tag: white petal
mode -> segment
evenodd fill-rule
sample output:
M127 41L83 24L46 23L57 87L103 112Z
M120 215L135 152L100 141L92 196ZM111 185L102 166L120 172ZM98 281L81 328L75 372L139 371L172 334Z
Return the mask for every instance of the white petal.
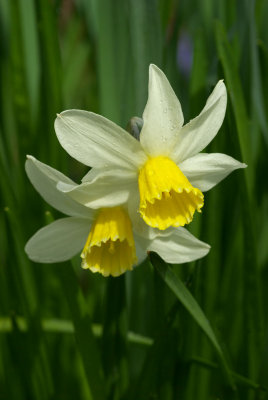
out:
M133 186L133 189L130 193L128 200L128 211L130 218L132 222L133 231L137 233L139 236L150 239L150 235L151 229L144 221L141 216L139 212L139 205L140 201L138 185L137 183L136 186Z
M147 225L142 221L142 222L145 226L146 229L147 226L147 230L145 229L141 232L141 235L134 231L133 233L134 235L135 244L138 261L137 265L138 265L144 261L147 256L150 249L150 246L153 240L157 237L162 238L170 235L170 232L167 232L168 230L160 232L159 230L152 228Z
M90 182L94 182L102 176L112 176L114 172L116 174L121 174L124 180L127 179L128 176L130 180L136 179L137 180L138 175L138 171L124 169L115 167L111 168L111 166L107 167L97 168L95 167L91 169L90 169L82 179L82 183Z
M141 144L147 154L152 156L163 155L168 155L171 151L176 134L183 124L183 116L180 103L169 82L164 73L157 67L151 64L149 71L149 94L147 103L143 115L144 124L140 136Z
M142 237L141 237L134 232L134 238L135 242L136 254L138 261L137 265L141 264L145 259L147 256L147 250L149 246L150 242L150 240L147 240Z
M221 126L225 115L227 100L226 88L223 81L219 81L212 93L209 97L204 108L198 116L182 127L179 133L170 156L177 164L190 157L195 155L201 151L210 143L217 133Z
M162 237L160 235L153 240L152 241L149 247L149 250L158 253L166 262L178 264L183 263L190 262L203 257L208 253L210 249L209 245L197 239L184 228L176 228L171 231L170 235Z
M76 202L67 195L61 192L57 189L57 185L59 181L61 181L69 185L76 185L73 181L55 169L39 161L31 156L27 156L28 158L25 165L26 172L31 182L40 195L43 197L46 202L56 209L65 214L72 216L77 216L86 217L90 218L92 213L90 209L88 209L80 204Z
M60 219L42 228L33 235L25 246L25 251L30 259L37 262L47 263L60 262L68 260L81 251L85 243L90 230L90 221L84 218L69 217L69 218Z
M110 165L114 165L130 169L135 169L145 162L146 157L141 147L139 142L128 133L117 125L102 116L90 112L79 110L68 110L58 115L55 121L55 128L57 136L63 148L73 157L86 165L94 167L101 167Z
M108 171L105 169L97 169L99 170L92 169L87 175L86 179L91 181L85 181L81 185L71 186L67 184L59 183L58 188L68 194L73 199L79 203L92 208L113 207L125 203L128 199L131 190L133 190L133 185L136 185L137 177L137 173L129 170L119 170L117 169Z
M189 180L193 186L198 188L203 192L207 191L213 187L222 180L229 174L236 169L243 168L247 167L247 165L236 160L228 155L217 153L205 154L207 153L200 153L182 162L179 167Z
M98 171L103 170L105 172L109 170L108 166L103 168L93 168L88 171L81 180L82 183L84 183L93 179L92 178L93 171L95 171L95 173L98 173Z

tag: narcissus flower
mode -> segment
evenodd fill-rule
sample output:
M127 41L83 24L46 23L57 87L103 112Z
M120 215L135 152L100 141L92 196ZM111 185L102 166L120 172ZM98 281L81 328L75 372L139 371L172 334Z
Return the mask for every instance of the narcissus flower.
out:
M58 187L82 204L90 207L94 205L90 189L93 184L98 187L98 198L104 195L102 206L111 207L115 202L130 201L132 209L136 209L147 224L161 230L171 227L179 227L191 222L195 211L200 211L204 203L203 193L213 187L235 169L247 166L226 155L217 153L208 154L200 153L213 139L221 126L225 114L227 98L224 82L220 80L208 99L204 108L198 116L183 126L183 116L180 103L163 72L156 65L151 65L149 73L149 96L143 115L143 125L140 135L140 141L136 140L127 132L112 122L101 116L87 111L75 110L65 111L58 116L55 122L56 134L63 148L73 157L85 164L94 168L84 178L82 184L75 186L62 184Z
M58 171L39 161L29 155L26 164L26 171L29 178L35 188L50 205L69 217L57 220L39 230L27 243L25 249L30 259L37 262L48 263L66 261L80 252L82 260L82 267L106 276L118 276L142 262L145 258L148 251L155 251L166 261L170 263L180 263L189 262L202 257L208 253L210 247L197 239L184 228L172 228L164 232L159 231L148 226L124 204L112 204L108 207L98 208L98 196L99 180L94 191L94 184L90 185L92 190L87 196L91 196L91 201L95 208L90 208L80 204L58 189L59 183L74 186L74 182ZM129 218L132 213L134 219Z

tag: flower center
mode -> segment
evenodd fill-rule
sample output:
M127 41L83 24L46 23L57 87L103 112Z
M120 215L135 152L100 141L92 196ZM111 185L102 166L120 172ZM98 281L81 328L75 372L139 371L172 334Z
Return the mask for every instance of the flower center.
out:
M135 246L130 218L125 210L121 207L116 207L110 208L101 209L92 227L81 255L83 268L87 269L87 268L94 272L99 272L104 276L119 276L127 270L132 270L133 266L137 261Z
M191 222L195 211L200 212L204 202L204 197L202 192L198 189L193 187L186 177L175 163L167 157L159 156L153 158L149 158L145 164L140 170L138 179L140 195L140 213L145 222L151 226L163 230L171 226L178 227Z

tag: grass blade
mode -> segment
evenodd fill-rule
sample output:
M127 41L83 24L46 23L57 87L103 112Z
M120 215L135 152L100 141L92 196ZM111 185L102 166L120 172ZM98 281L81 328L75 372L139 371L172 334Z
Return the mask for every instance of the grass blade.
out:
M172 270L169 266L164 263L157 255L152 253L150 256L151 264L155 267L162 278L175 295L189 312L200 327L207 336L216 351L220 361L222 367L228 381L230 385L233 389L235 388L231 374L226 360L221 348L209 322L198 304L192 295L178 277Z
M247 352L245 356L246 373L253 379L257 379L259 366L259 358L261 350L261 345L263 341L263 326L261 304L262 299L258 263L254 225L254 216L251 211L256 208L254 195L255 193L252 186L253 178L251 174L250 179L246 181L242 175L241 184L241 195L243 199L242 203L244 244L243 260L244 264L243 274L244 278L243 282L244 286L244 306L246 311L245 326L245 337ZM253 161L249 153L249 131L247 123L247 116L239 76L237 71L232 63L231 52L231 48L229 43L223 26L218 22L216 25L216 33L218 53L225 73L227 86L230 93L236 124L238 140L237 146L240 147L243 157L248 153L249 160ZM249 171L254 171L253 165L250 165Z
M92 330L91 320L87 310L87 306L77 280L77 278L70 263L64 263L57 267L56 271L59 279L62 285L62 289L67 299L75 331L75 336L78 348L82 359L88 382L92 397L95 400L101 400L105 399L105 385L103 377L103 373L101 365L99 349L95 341Z

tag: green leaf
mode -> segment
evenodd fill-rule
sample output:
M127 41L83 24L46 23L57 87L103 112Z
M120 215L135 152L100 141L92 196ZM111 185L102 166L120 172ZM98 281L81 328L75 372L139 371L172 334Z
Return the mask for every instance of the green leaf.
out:
M56 14L52 3L45 0L39 0L36 4L38 18L41 59L42 68L41 91L42 94L40 104L40 108L42 111L39 116L39 125L43 132L47 132L47 134L38 136L38 140L43 141L43 146L40 148L45 152L49 147L49 158L52 163L56 163L61 158L64 153L58 150L60 147L54 133L53 126L56 114L57 113L62 111L62 73L57 26ZM35 134L38 135L39 131L36 130Z
M161 311L161 316L157 322L154 331L154 343L147 353L141 370L139 374L139 377L132 394L132 399L146 400L152 398L158 398L167 400L171 398L167 395L171 386L174 391L173 375L172 374L178 358L178 345L177 347L179 333L174 324L175 319L178 311L178 302L176 301L170 308L166 315L164 317Z
M231 372L231 373L235 380L239 385L243 386L257 390L261 390L266 391L266 389L264 388L259 384L246 377L243 376L232 371ZM205 368L210 369L217 369L218 365L215 363L199 357L194 357L188 362L193 363L195 363Z
M217 50L224 70L228 92L229 97L230 96L235 118L243 161L252 166L252 156L249 133L249 124L244 95L238 71L234 59L232 48L227 38L224 28L218 20L215 25ZM252 173L253 169L251 168L247 170L248 185L250 189L252 187L253 177Z
M132 61L133 65L134 83L134 89L136 101L135 108L135 112L137 116L141 116L146 103L147 97L148 79L149 63L156 63L160 68L162 60L162 40L160 32L160 20L156 0L129 0L130 12L130 28L132 48L133 57Z
M252 102L252 106L258 116L259 124L260 125L264 140L268 147L268 133L267 116L265 110L263 94L263 85L260 67L260 63L259 59L258 48L257 36L255 18L250 18L251 15L254 15L255 11L255 0L250 0L248 9L249 19L249 25L250 47L251 67L251 82Z
M253 189L253 177L252 172L254 171L252 159L249 147L250 147L249 133L246 110L242 88L237 69L233 66L231 49L224 28L220 22L216 22L216 35L218 52L225 73L227 84L231 98L236 123L239 146L244 159L246 156L252 163L248 169L251 171L251 175L246 174L247 182L242 175L240 191L243 201L241 202L244 242L243 260L244 264L243 273L243 288L244 292L243 299L245 314L244 329L245 345L247 349L247 354L245 358L246 371L250 378L256 379L258 375L259 356L261 353L261 345L263 341L263 326L262 299L259 268L258 267L258 255L256 249L256 243L254 225L255 216L252 211L256 209L255 191ZM235 134L233 139L236 140Z
M5 212L7 220L7 226L6 235L10 232L11 242L13 247L12 256L12 274L9 278L15 278L14 293L17 300L20 304L17 304L15 311L20 305L27 319L29 328L25 338L16 328L14 332L11 346L18 355L18 365L24 365L25 367L22 372L22 379L25 383L26 390L32 390L38 400L41 396L41 387L43 387L43 399L49 399L54 390L49 366L47 356L47 347L43 339L41 328L41 323L38 310L40 306L32 266L24 251L24 243L23 233L18 217L13 211L6 207ZM26 349L26 358L21 351L22 347ZM30 384L25 379L30 376ZM15 318L12 323L15 325ZM27 371L27 374L23 374Z
M25 79L27 86L29 96L29 100L31 109L31 114L32 120L36 121L38 109L38 100L40 88L39 84L40 76L40 61L38 49L38 34L36 16L34 2L33 0L19 0L18 8L19 8L21 24L21 30L23 46L24 57L21 59L25 66Z
M74 271L70 263L65 263L58 266L55 270L61 283L63 291L67 299L75 331L74 332L77 344L83 363L85 371L92 397L95 400L101 400L105 399L105 386L100 358L100 352L94 337L92 329L91 319L88 312L86 303L80 288Z
M216 351L220 361L222 367L230 386L235 389L232 377L227 362L220 346L212 328L204 313L197 302L176 274L172 270L171 268L160 259L160 257L153 253L150 253L150 258L152 265L155 267L162 278L175 295L180 301L188 311L207 336Z
M116 279L109 277L107 283L105 313L105 317L103 329L102 348L102 356L109 399L121 399L127 390L129 381L128 372L128 366L126 353L127 348L126 344L127 338L127 319L126 306L125 283L125 276L121 276Z
M119 0L99 0L96 2L98 41L98 53L97 51L98 62L97 66L100 85L100 103L101 113L106 117L120 124L126 123L124 115L124 110L126 106L131 98L129 95L129 79L128 75L129 67L129 31L127 22L128 12L125 1ZM126 116L128 121L130 116Z

